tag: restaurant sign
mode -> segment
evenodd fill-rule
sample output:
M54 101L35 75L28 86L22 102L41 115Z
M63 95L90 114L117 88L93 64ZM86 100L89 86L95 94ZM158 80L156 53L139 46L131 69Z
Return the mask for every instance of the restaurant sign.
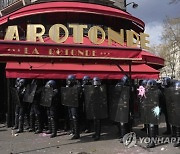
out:
M74 24L69 24L67 28L64 24L56 24L52 25L49 29L47 29L41 24L29 24L27 25L26 34L26 41L35 42L44 42L44 36L46 31L48 31L48 37L54 42L58 44L61 44L66 43L67 39L71 36L69 31L71 28L72 32L73 42L76 44L85 44L84 41L84 31L88 31L88 38L91 43L95 45L102 45L107 38L108 42L108 46L112 46L113 41L114 42L120 45L120 46L132 48L130 47L139 47L144 49L148 49L150 48L146 45L150 42L146 39L150 36L148 34L142 33L139 34L132 30L128 30L120 29L119 32L115 31L109 27L105 30L99 26L93 26L88 29L88 25ZM4 40L13 40L20 41L20 33L17 25L11 25L13 26L8 26L5 35Z

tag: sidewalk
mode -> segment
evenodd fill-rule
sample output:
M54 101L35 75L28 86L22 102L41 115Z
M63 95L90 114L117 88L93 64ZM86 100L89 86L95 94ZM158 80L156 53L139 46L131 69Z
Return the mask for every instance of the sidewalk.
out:
M146 149L144 144L137 143L134 147L128 148L123 144L119 142L119 140L117 137L117 130L116 126L103 126L102 131L102 135L101 140L94 142L91 137L92 133L86 134L82 133L80 139L76 140L70 140L71 137L64 132L58 132L58 136L52 139L47 135L43 133L37 135L33 133L26 132L16 135L10 128L6 128L2 123L0 126L0 153L3 154L40 154L44 153L51 154L146 154L150 153L157 154L180 154L180 148L174 148L172 144L162 145L152 149ZM134 130L138 136L138 134L142 135L143 132L140 131L140 128L134 128ZM107 133L104 132L109 132Z

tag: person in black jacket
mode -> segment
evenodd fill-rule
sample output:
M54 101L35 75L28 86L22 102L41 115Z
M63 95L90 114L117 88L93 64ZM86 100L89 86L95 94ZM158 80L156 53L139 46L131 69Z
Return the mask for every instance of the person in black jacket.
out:
M58 91L57 86L55 80L48 80L50 81L46 82L45 88L52 88L53 92L52 91L53 95L52 93L52 99L50 107L47 107L48 124L48 128L49 130L45 133L50 134L51 134L50 138L53 138L57 136L57 113L58 97Z
M36 89L33 101L31 104L30 113L30 127L29 132L33 132L35 131L35 134L42 133L42 120L41 116L40 103L40 99L42 88L40 82L40 80L34 79L33 79L30 85L31 86L36 86ZM35 122L37 123L37 130L35 130Z

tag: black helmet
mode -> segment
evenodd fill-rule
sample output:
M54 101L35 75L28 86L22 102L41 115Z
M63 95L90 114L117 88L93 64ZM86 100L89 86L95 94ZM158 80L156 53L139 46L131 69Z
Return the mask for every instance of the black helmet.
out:
M45 87L48 88L52 87L54 89L56 86L56 82L53 80L49 80L48 82L47 80Z
M24 85L26 81L25 79L20 79L19 81L19 85L20 87Z
M21 78L17 78L15 82L15 87L18 87L19 83L19 82Z
M93 85L96 86L100 86L101 85L101 81L98 77L94 77L93 80Z
M155 87L157 84L155 80L152 79L147 81L147 85L145 85L149 88Z
M146 79L144 80L143 80L141 84L142 84L143 87L146 87L148 80Z
M89 83L90 83L90 77L88 76L84 76L82 80L82 84L85 85Z
M22 78L18 78L17 77L16 82L20 82L18 81Z
M129 79L127 75L123 76L121 80L123 84L123 85L127 84Z
M66 79L66 84L69 86L75 84L76 80L76 76L72 74L70 76L69 74L67 78Z
M180 81L176 81L174 85L175 90L180 90Z
M171 83L171 78L167 77L164 77L162 81L162 86L165 87L169 87Z

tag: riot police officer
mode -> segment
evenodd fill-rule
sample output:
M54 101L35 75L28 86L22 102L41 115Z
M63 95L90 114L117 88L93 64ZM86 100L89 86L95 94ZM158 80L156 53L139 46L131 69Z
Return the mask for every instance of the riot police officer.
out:
M140 92L138 94L139 102L141 102L142 101L145 96L146 98L145 93L145 89L147 85L147 81L149 80L145 79L143 80L142 81L139 85L138 89L136 89ZM145 123L144 126L141 130L142 131L146 131L147 130L147 126Z
M127 133L129 132L128 125L130 120L129 119L129 110L130 92L129 80L127 76L123 76L122 78L115 86L113 85L109 87L109 97L110 119L118 123L118 127L120 135L120 141L122 144L123 140L123 136Z
M69 93L67 92L72 90L71 95L72 95L72 99L75 96L77 99L71 100L71 98L66 97L62 103L65 103L62 105L67 105L68 107L68 112L71 125L72 129L71 127L73 135L71 139L78 139L80 138L79 125L78 108L79 104L78 104L79 102L78 97L79 99L79 94L76 78L76 76L72 74L73 75L68 75L68 77L66 79L66 87L67 93L65 92L64 91L64 95L68 94ZM74 105L73 101L77 101L76 102L77 105ZM73 104L65 104L68 103L69 102ZM74 95L72 93L76 93ZM64 98L63 96L62 98Z
M180 120L179 122L180 114L180 102L179 104L180 96L180 81L166 80L166 79L162 82L164 82L165 87L164 91L166 100L167 112L169 123L171 124L172 128L172 134L175 138L176 136L176 142L174 143L174 147L179 147L180 145Z
M151 148L155 147L155 141L154 143L156 137L158 133L158 128L160 112L159 103L161 95L161 91L158 88L155 80L148 80L145 92L145 96L143 97L141 103L140 101L141 109L141 120L145 125L146 123L148 128L147 133L150 139L150 141L147 146L147 148Z
M174 84L174 95L173 99L174 98L173 100L175 109L174 119L178 118L177 119L177 122L175 119L174 125L175 129L175 133L176 141L174 144L174 147L180 147L180 124L179 120L180 116L180 81L176 81Z
M35 131L35 134L42 133L42 123L40 107L40 99L42 88L40 82L40 80L34 79L33 79L30 85L27 87L27 90L25 91L28 91L28 87L29 87L30 90L31 88L31 91L29 91L30 94L29 94L27 94L33 98L30 100L29 99L29 103L31 103L30 112L30 125L29 132L33 132ZM35 122L36 120L37 126L37 130L35 130ZM25 99L26 94L24 97L24 101ZM31 95L31 92L33 94Z
M26 80L21 78L17 78L16 80L16 84L15 86L19 99L18 98L19 102L17 106L16 104L15 115L15 125L14 129L16 129L18 125L18 128L17 133L22 133L24 129L24 116L25 112L24 114L25 105L23 101L23 98L26 88L25 86Z
M94 130L95 132L92 137L93 137L95 141L100 139L101 129L101 119L94 117ZM101 81L98 77L94 77L93 79L93 83L92 83L94 87L99 87L101 85Z
M166 103L167 105L166 101L164 91L166 88L170 87L171 83L171 79L168 77L166 77L162 79L162 83L161 84L160 89L162 92L162 97L160 103L161 108L161 112L164 114L165 118L166 126L167 130L162 134L166 135L171 134L171 127L169 123L168 113L167 112L167 108Z
M17 102L13 102L16 103L15 108L15 126L14 124L13 130L18 129L19 121L19 112L20 104L17 104ZM18 86L20 78L17 78L15 82L15 87L14 85L15 89L14 89L17 93L17 88L19 85ZM13 97L14 97L14 96L13 95Z
M101 129L101 119L107 118L107 99L106 86L101 85L101 79L100 81L99 77L94 77L92 83L94 85L92 85L85 87L85 103L86 109L87 119L93 119L94 121L94 130L95 132L92 137L94 138L94 141L96 141L100 139Z
M57 83L53 80L50 80L46 82L45 87L45 91L46 89L45 95L50 98L50 103L47 108L48 124L48 131L45 133L50 134L50 138L56 137L57 135L57 113L58 97L58 90L56 84ZM48 94L49 92L49 96L47 96Z
M85 104L84 91L84 87L87 85L92 85L91 78L89 76L85 75L82 80L82 93L83 91L82 95L84 95L82 97L83 101L82 99L83 103L83 110L82 108L83 112L83 115L82 113L84 123L85 125L85 131L83 132L88 133L91 131L91 120L89 120L86 118L85 107L86 109Z

